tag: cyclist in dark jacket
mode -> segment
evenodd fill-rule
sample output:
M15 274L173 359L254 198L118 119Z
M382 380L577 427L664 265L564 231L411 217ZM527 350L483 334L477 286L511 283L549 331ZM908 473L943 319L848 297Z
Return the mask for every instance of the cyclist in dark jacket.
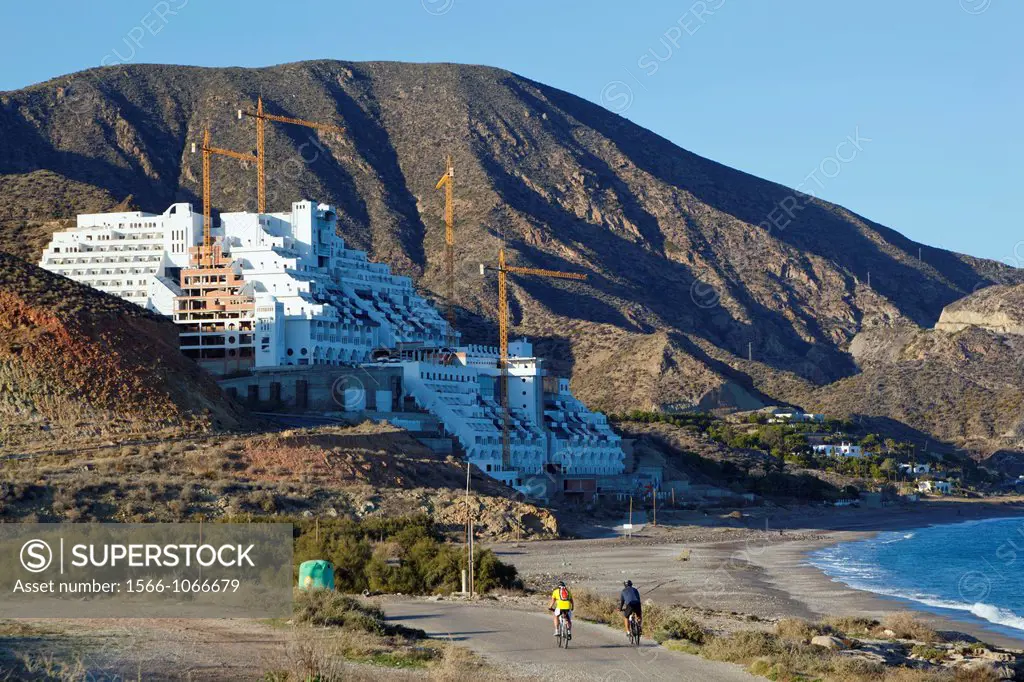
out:
M633 585L630 579L624 582L624 588L620 594L619 609L623 613L625 632L630 635L629 622L629 618L631 614L636 614L638 621L642 622L642 608L640 595L638 591Z

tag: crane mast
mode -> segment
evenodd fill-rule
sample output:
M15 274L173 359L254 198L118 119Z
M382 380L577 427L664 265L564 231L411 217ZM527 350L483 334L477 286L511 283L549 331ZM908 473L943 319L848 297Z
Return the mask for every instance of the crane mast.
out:
M451 155L448 155L445 172L436 185L435 189L445 188L445 263L446 295L447 300L446 311L446 316L448 323L446 342L450 348L456 345L454 300L455 296L454 257L454 235L453 226L454 220L453 197L453 180L454 172Z
M507 292L507 274L538 276L548 278L575 280L581 281L587 279L587 274L571 273L551 270L507 265L505 248L500 248L498 256L498 311L499 333L499 365L500 373L499 388L503 422L502 435L502 468L507 471L511 466L511 446L510 439L511 417L509 403L509 375L508 332L509 326ZM486 269L496 269L481 265L482 274Z
M252 161L257 160L255 156L226 149L211 146L209 129L205 129L201 146L202 158L203 190L203 244L200 254L200 265L208 265L212 262L211 211L211 159L213 154L245 161ZM192 143L192 153L196 153L196 145Z
M342 133L346 132L343 127L315 122L297 118L265 113L262 98L258 97L256 112L238 109L238 119L247 116L256 119L257 149L256 157L257 175L257 193L258 213L266 213L265 143L265 125L267 121L304 126L321 131Z

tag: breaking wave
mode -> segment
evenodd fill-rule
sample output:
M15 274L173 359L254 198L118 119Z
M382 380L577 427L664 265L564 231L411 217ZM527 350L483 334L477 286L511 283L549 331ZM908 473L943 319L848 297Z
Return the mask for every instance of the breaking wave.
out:
M913 531L883 532L871 538L827 547L811 553L807 562L836 581L853 588L916 603L926 608L960 620L973 621L1007 635L1024 639L1024 587L1019 579L1024 563L1024 519L989 519L948 525L934 526Z

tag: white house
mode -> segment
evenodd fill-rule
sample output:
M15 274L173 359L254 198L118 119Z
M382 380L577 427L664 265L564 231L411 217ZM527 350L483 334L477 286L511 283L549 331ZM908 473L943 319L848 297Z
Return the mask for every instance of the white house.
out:
M949 481L939 480L927 480L918 482L918 488L919 492L928 493L934 493L946 495L950 494L952 491L952 486Z
M912 464L905 463L897 465L900 471L905 474L915 476L929 474L931 471L931 465L927 463L917 464Z
M830 457L845 457L860 458L864 454L861 446L845 442L840 444L824 444L812 446L815 454Z
M771 412L771 417L769 417L769 423L823 423L825 419L824 414L815 414L807 413L797 410L776 409Z

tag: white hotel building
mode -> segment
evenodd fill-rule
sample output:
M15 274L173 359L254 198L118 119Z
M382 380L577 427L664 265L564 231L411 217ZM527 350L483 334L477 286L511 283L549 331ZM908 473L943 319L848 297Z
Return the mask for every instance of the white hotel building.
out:
M178 271L189 263L189 248L198 243L202 235L202 214L193 212L191 204L174 204L161 215L137 212L78 215L76 228L55 233L38 264L43 268L130 301L140 306L169 316L173 308L173 299L177 293Z
M78 216L78 227L55 234L39 265L173 318L181 327L181 351L212 372L226 375L255 370L308 365L348 366L374 364L374 350L391 349L391 358L385 364L402 366L402 394L436 417L479 469L522 490L528 477L548 474L589 479L623 473L625 457L619 439L602 414L591 412L570 393L568 380L547 375L527 340L510 342L511 467L502 467L502 412L500 406L498 356L496 348L470 345L444 350L448 325L435 308L415 292L411 278L393 274L387 264L370 262L365 252L348 248L336 231L337 213L330 205L299 200L288 213L223 213L213 232L216 253L207 264L190 262L190 250L202 241L202 217L188 204L176 204L160 215L137 212ZM344 405L346 410L366 410L365 404Z
M411 278L392 274L387 264L370 262L365 252L347 248L343 239L336 234L336 213L332 207L308 201L295 202L290 213L224 213L212 234L242 287L235 293L252 301L252 314L206 321L196 330L183 331L182 351L216 374L223 363L231 372L240 369L236 358L249 356L252 368L297 365L339 365L366 362L374 349L412 343L440 346L446 337L447 323L427 301L415 293ZM40 266L185 323L174 303L182 295L180 274L190 263L190 249L202 241L202 215L193 211L190 204L176 204L160 215L139 212L81 215L76 228L55 233L40 262ZM211 299L212 307L223 307L220 300ZM249 335L247 326L254 321L255 333Z
M541 358L534 357L531 343L522 339L509 343L510 470L503 469L502 415L497 348L477 345L460 346L454 354L440 353L430 349L403 351L385 364L400 364L403 370L403 390L414 398L417 404L438 418L449 433L457 438L470 462L491 476L520 489L532 475L555 474L564 477L595 478L623 473L625 457L619 436L612 430L603 414L591 412L570 393L568 379L546 375Z

